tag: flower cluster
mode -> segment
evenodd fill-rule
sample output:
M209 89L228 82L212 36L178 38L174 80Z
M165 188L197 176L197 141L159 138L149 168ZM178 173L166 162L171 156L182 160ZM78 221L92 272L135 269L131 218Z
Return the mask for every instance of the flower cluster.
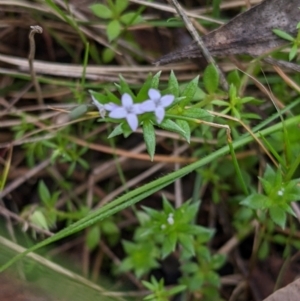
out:
M127 93L123 94L121 100L122 105L120 106L113 103L103 104L99 103L92 95L93 103L98 109L101 117L104 118L107 111L109 112L108 117L116 119L121 119L125 118L132 131L135 131L138 127L139 124L137 116L145 113L152 112L155 114L158 125L163 121L165 114L165 108L172 104L174 100L174 95L169 95L161 96L161 94L158 90L150 88L148 92L149 99L148 99L141 103L134 103L132 97Z

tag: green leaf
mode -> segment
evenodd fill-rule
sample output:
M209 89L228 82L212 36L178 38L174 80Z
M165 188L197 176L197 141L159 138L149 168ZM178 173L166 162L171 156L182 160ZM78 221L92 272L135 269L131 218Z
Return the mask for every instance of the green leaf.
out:
M162 249L162 258L166 258L171 252L175 251L175 249L177 241L177 236L175 232L168 233L170 234L166 236L163 242Z
M94 4L90 6L90 8L95 15L101 18L106 19L111 19L113 15L112 11L105 5L101 4Z
M170 74L168 84L168 88L169 92L173 94L176 97L180 96L179 95L179 87L177 79L173 71L173 69Z
M289 34L281 30L277 29L273 29L273 32L278 36L284 39L292 42L293 40L294 42L294 38Z
M185 99L180 102L181 107L183 107L190 103L194 96L196 92L198 87L199 77L198 75L196 78L195 78L186 85L182 93L180 94L183 96L185 96Z
M252 103L253 102L257 102L257 100L253 97L243 97L240 102L243 104L245 104L251 102ZM261 103L258 99L259 103L257 104L261 104Z
M160 127L166 130L174 132L179 134L185 137L186 134L187 136L187 133L173 121L170 119L165 118L162 123L158 125Z
M89 229L86 238L86 244L90 251L94 250L97 246L99 242L100 238L100 229L98 225L95 225Z
M118 20L112 20L112 21L108 23L106 31L107 33L108 38L110 42L115 39L120 35L121 31L121 26Z
M149 290L153 291L154 289L155 291L155 285L154 285L150 282L149 282L142 280L143 285Z
M278 168L276 172L276 175L274 185L277 189L277 187L282 187L283 181L282 176L282 172L280 168Z
M270 183L275 183L276 179L276 173L271 167L268 163L267 165L263 176L263 179L269 182Z
M199 269L199 267L197 263L189 261L185 262L181 267L182 272L189 274L191 274L196 273Z
M152 162L155 154L156 141L155 136L155 130L153 125L151 121L149 120L145 120L143 123L143 132L145 143L146 143L147 151L150 157L150 158Z
M193 226L198 228L197 238L197 242L200 243L206 243L210 240L211 240L215 233L215 231L214 229L210 229L206 228L196 225Z
M270 216L273 222L278 225L284 229L285 228L286 220L286 213L282 208L278 207L271 207L269 211Z
M224 254L216 254L212 256L211 262L213 269L218 270L216 269L220 269L223 266L226 261L226 255Z
M116 0L115 9L118 15L124 11L128 6L128 0Z
M179 120L176 120L177 125L182 129L185 133L184 137L189 144L190 142L191 132L189 124L187 121L178 119Z
M70 111L69 116L70 120L73 120L78 118L84 115L88 110L88 106L85 104L81 104L83 105L80 105Z
M161 213L160 212L149 207L146 207L142 206L143 210L153 219L159 219L161 217Z
M123 240L122 242L124 249L128 255L129 254L130 254L134 252L136 248L136 245L133 243L129 241Z
M185 109L182 114L182 116L191 117L189 118L201 119L210 118L213 116L210 113L203 109L195 107L190 108L186 109Z
M196 250L197 256L200 256L198 257L203 259L201 260L209 261L211 260L211 256L210 251L208 248L209 247L203 246L197 246Z
M169 295L173 295L178 294L178 293L183 291L186 290L187 286L186 288L186 285L176 285L176 286L172 288L168 291Z
M256 194L252 194L242 201L241 204L251 208L254 209L264 209L268 206L269 198L264 195L254 193Z
M241 84L241 80L239 74L240 73L236 70L233 70L235 71L230 72L227 77L227 80L230 85L232 84L238 89L239 89Z
M235 100L237 97L237 89L235 85L231 84L229 90L229 97L231 101L235 102Z
M275 235L273 237L273 242L283 245L286 245L289 238L283 235L279 234Z
M200 287L202 292L204 288L203 289L204 281L204 273L200 270L199 269L195 275L189 279L188 283L186 283L188 286L190 291L198 291ZM214 299L207 299L210 300L216 300Z
M175 210L175 209L163 194L163 209L165 214L173 213Z
M219 287L220 285L220 278L218 274L213 271L208 271L205 275L205 280L210 284L216 287Z
M298 51L298 49L297 45L294 45L291 49L289 55L289 61L292 61L295 57Z
M108 235L120 234L118 233L120 232L118 226L113 221L109 220L104 220L101 224L101 228L103 232L104 233Z
M154 89L158 89L159 83L161 72L160 70L159 72L154 75L152 79L151 87Z
M211 64L206 67L206 68L203 75L203 80L204 86L206 90L209 94L211 94L215 93L218 88L219 82L219 76L218 72L213 64Z
M47 187L44 182L44 181L40 180L42 181L39 181L38 189L39 195L43 203L47 206L49 205L50 199L51 198L50 193Z
M272 192L274 188L274 187L273 183L270 182L264 179L259 177L259 179L262 185L264 191L266 195L270 195Z
M49 230L48 224L46 219L45 216L41 210L38 209L33 212L29 219L31 223L32 223L43 229L48 230Z
M298 180L292 180L288 182L288 183L285 187L285 195L287 200L290 201L295 201L299 200L300 196L300 187L298 185Z
M124 259L121 263L119 267L119 271L121 272L125 272L131 270L134 266L134 265L131 258L129 257L128 257Z
M268 241L267 240L263 240L258 250L258 257L261 261L262 260L266 259L269 254L270 250L270 246Z
M131 25L137 24L142 22L142 18L136 13L138 12L128 12L120 17L120 21L124 24L128 26Z
M105 48L102 53L102 59L104 63L108 63L112 61L113 60L115 56L115 52L111 49L109 48Z
M229 103L223 100L219 100L215 99L217 100L213 100L211 103L215 105L221 106L225 106L228 107L229 105Z
M122 123L118 125L114 128L114 129L110 134L108 137L108 139L115 137L119 135L123 134L123 132Z
M262 119L261 116L257 115L259 114L251 113L243 113L242 116L243 119L254 119L258 120Z
M151 294L143 298L143 300L147 301L151 300L149 301L156 301L156 299L157 299L155 294Z
M117 88L121 95L122 94L127 93L132 96L132 97L135 103L135 97L133 93L128 84L122 75L121 74L119 75L120 81L120 85L115 84Z
M136 100L137 103L145 101L145 99L149 99L148 92L151 87L152 81L152 77L151 73L150 73L147 78L144 82L137 95Z
M184 217L184 220L188 222L189 222L193 221L198 213L199 208L200 204L197 200L196 202L191 203L189 202L185 202L181 209L182 211L184 206L185 208L183 213Z
M193 236L184 234L179 234L178 237L178 239L180 243L185 250L186 251L192 256L196 255L195 254L194 245L194 241Z
M122 123L123 136L126 138L128 138L132 133L131 127L130 129L128 122L127 124L127 122L123 122L125 123Z

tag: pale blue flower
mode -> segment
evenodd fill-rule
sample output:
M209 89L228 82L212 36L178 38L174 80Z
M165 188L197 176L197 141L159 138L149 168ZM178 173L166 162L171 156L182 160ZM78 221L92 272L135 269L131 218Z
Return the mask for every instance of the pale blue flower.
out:
M107 111L111 111L118 107L117 105L111 102L106 104L103 104L97 101L97 100L92 94L92 99L93 103L97 108L99 111L101 117L104 118L106 114Z
M97 100L93 95L91 95L93 103L97 108L99 111L100 116L103 118L105 117L106 111L105 106L99 102Z
M122 105L123 106L118 106L116 105L110 110L109 117L116 119L121 119L125 118L127 121L132 131L135 131L138 127L138 119L137 115L143 113L140 109L140 105L138 104L134 104L132 98L129 94L125 93L126 94L123 94L121 99Z
M144 112L154 112L156 117L157 123L160 123L159 124L163 121L165 114L165 108L172 104L174 100L174 95L167 95L161 96L161 94L158 90L151 88L148 92L149 99L140 104L140 109Z

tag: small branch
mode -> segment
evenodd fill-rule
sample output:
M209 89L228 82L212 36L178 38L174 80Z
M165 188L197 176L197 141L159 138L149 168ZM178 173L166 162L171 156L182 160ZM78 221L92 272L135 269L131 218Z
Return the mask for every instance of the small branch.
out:
M33 63L35 56L35 42L34 37L35 33L37 33L41 34L43 31L42 27L41 27L37 25L33 26L30 26L31 30L29 34L29 38L30 46L28 59L29 63L29 67L32 80L33 83L37 94L38 102L41 106L43 103L43 99L41 89L39 83L36 78L35 69L34 71Z
M211 64L215 67L219 74L220 79L220 83L223 89L223 90L228 91L229 87L225 77L223 73L216 63L215 61L209 52L203 41L197 32L191 21L189 19L185 12L180 5L177 0L168 0L169 3L173 5L185 24L187 29L199 47L204 57L207 61L207 62Z

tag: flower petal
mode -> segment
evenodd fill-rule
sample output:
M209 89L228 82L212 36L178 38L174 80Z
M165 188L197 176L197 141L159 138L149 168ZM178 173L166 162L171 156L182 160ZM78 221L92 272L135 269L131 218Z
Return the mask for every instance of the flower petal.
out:
M135 115L143 114L144 112L141 108L140 104L133 104L132 109L132 113L137 114Z
M97 100L93 95L91 95L93 103L98 109L99 110L104 108L103 104L102 104L99 102Z
M165 115L165 111L163 107L157 107L155 111L155 114L158 125L159 124L163 121Z
M119 106L111 102L106 104L105 103L104 107L106 111L112 111L118 107L119 107Z
M118 107L114 109L109 113L109 117L117 119L125 118L127 115L128 114L126 110L122 107L119 107L118 105Z
M127 114L126 119L132 131L135 131L138 127L138 119L136 115L134 114Z
M143 102L140 105L140 110L143 112L154 112L156 107L156 106L153 100L147 100Z
M129 107L133 105L133 101L131 96L128 93L124 93L122 96L121 100L122 102L122 106L125 107Z
M167 107L172 104L172 101L173 103L175 97L173 96L175 95L171 95L170 93L170 95L166 95L161 98L161 106L163 107Z
M161 97L161 95L159 91L155 89L151 88L150 90L149 88L148 94L150 99L153 100L159 100Z
M93 95L92 96L91 94L93 103L97 108L101 117L104 118L106 113L106 109L105 109L104 105L98 102Z

